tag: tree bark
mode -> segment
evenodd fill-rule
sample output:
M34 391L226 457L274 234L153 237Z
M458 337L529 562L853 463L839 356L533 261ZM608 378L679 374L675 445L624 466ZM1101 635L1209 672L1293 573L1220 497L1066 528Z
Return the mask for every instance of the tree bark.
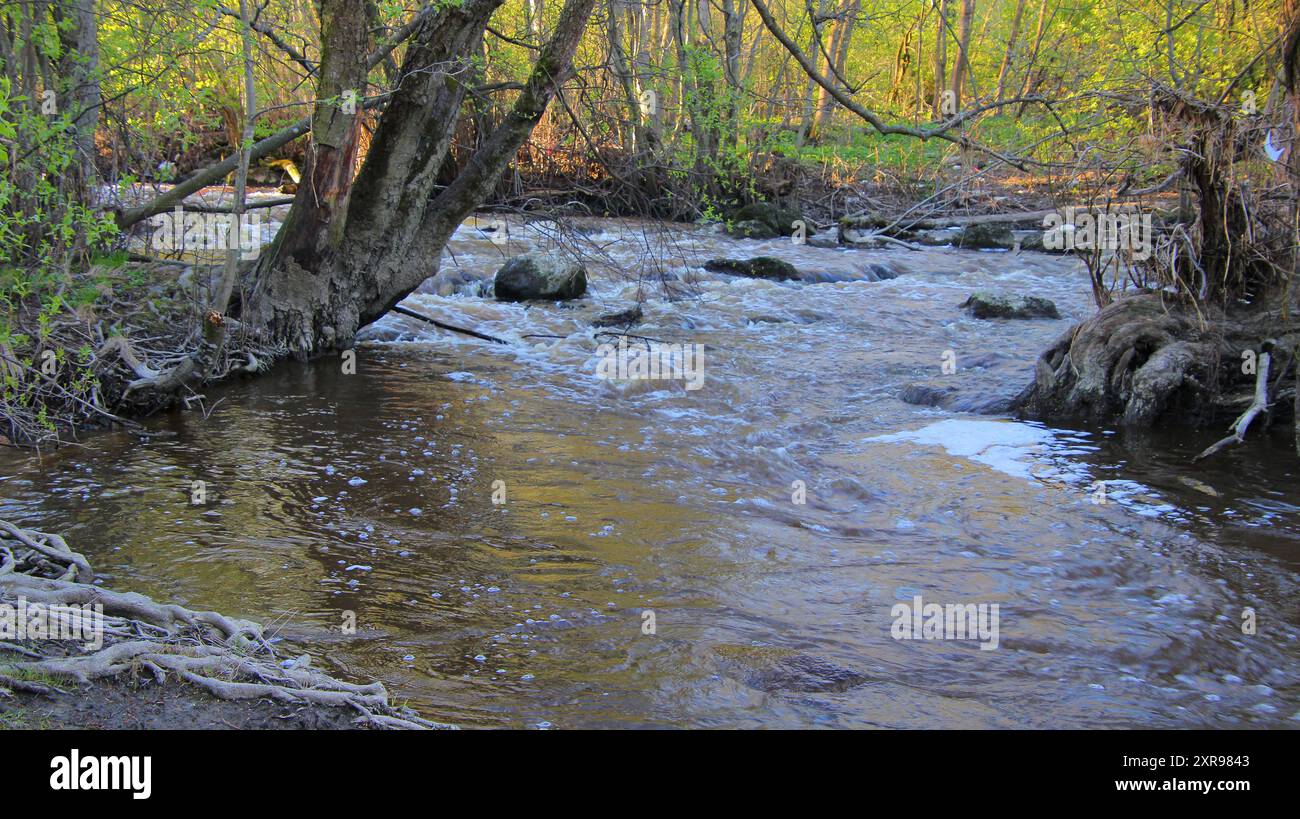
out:
M211 305L209 319L203 326L208 340L215 350L219 350L224 340L224 316L228 308L237 278L240 252L244 237L240 228L244 215L250 150L253 141L255 120L257 115L256 91L252 50L252 21L249 14L248 0L239 0L240 37L244 80L244 122L238 150L239 163L236 171L231 224L228 229L236 233L229 245L224 271Z
M629 154L635 156L642 145L641 130L641 101L631 60L625 46L621 15L624 0L607 0L607 40L610 52L610 70L623 92L627 120L619 120L622 142Z
M842 13L836 25L829 53L833 56L831 76L840 82L846 75L846 66L851 43L861 5L861 0L851 0ZM813 131L814 141L822 136L830 124L835 105L829 95L823 92L819 96L819 108ZM891 98L895 98L902 75L897 75ZM900 55L906 47L905 43L900 49Z
M60 30L62 49L59 72L65 83L74 111L75 142L78 154L82 189L87 191L94 186L97 175L95 164L95 133L98 126L101 101L99 79L97 19L93 0L72 0L64 5L55 6L55 10L68 25Z
M1293 135L1300 135L1300 0L1284 0L1280 60L1280 71L1287 94ZM1292 184L1292 202L1293 214L1292 225L1297 225L1296 212L1300 207L1297 197L1295 180L1300 179L1300 152L1293 144L1287 156ZM1295 349L1296 365L1296 391L1294 401L1294 432L1296 451L1300 455L1300 345ZM1293 227L1293 232L1300 229Z
M943 109L943 98L947 85L946 81L947 69L946 50L949 0L939 0L937 4L936 38L934 60L935 85L932 113L936 120L944 118Z
M953 113L960 111L964 90L963 86L970 73L969 54L969 47L975 10L975 0L962 0L962 11L960 21L958 44L958 53L952 76L950 89L952 93Z
M420 24L409 44L401 66L399 82L380 121L365 162L345 198L338 200L331 217L330 239L318 244L315 222L291 214L274 249L259 260L243 319L268 342L299 358L350 348L357 330L380 318L438 268L439 257L453 231L490 193L560 87L571 76L573 56L596 0L567 0L551 39L546 43L512 109L495 132L482 143L450 185L436 189L438 171L449 150L475 55L491 15L504 0L465 0L458 6L444 6ZM314 246L314 253L296 257L283 249Z
M734 0L723 0L724 77L727 85L728 103L726 108L727 124L722 133L722 139L727 147L734 148L738 142L740 126L740 109L743 92L742 61L743 56L742 41L745 12L748 6L742 2L738 5Z
M1004 98L1008 76L1016 53L1020 28L1026 3L1026 0L1017 0L1016 6L1004 56L999 71L995 96L997 102L1002 102Z
M283 256L292 257L299 266L312 267L325 249L339 240L342 220L337 218L345 207L354 175L360 134L360 102L366 91L368 28L357 23L367 16L367 0L325 0L321 4L321 57L311 140L295 202L284 228L286 240L277 251Z
M819 94L824 93L810 76L807 81L801 123L796 144L800 147L813 138L814 115L819 105ZM818 0L817 10L814 14L809 4L811 30L809 36L807 51L814 65L819 71L823 61L821 41L828 0Z

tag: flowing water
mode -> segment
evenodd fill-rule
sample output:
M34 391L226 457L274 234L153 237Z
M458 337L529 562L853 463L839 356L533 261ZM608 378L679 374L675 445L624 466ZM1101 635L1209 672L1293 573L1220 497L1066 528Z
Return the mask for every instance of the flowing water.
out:
M166 435L145 443L127 434L101 434L36 461L7 454L0 464L0 516L65 534L115 586L264 621L333 672L377 678L428 717L473 726L939 727L1294 726L1300 723L1298 466L1287 435L1237 448L1196 469L1187 463L1214 433L1128 437L1108 430L1058 429L968 412L1014 395L1030 378L1037 353L1092 308L1085 275L1070 259L1025 253L861 251L728 239L714 232L596 219L580 225L594 286L588 299L569 305L505 305L476 294L506 255L554 241L549 225L513 226L509 247L468 223L455 237L439 278L405 305L434 318L508 339L500 346L390 315L358 349L354 374L338 359L293 366L207 394L208 415L176 414L150 422ZM705 345L702 387L671 380L602 380L592 318L628 307L645 292L645 321L630 331L662 341ZM999 604L997 649L972 639L894 640L894 605L916 599L942 604ZM1048 296L1061 308L1062 320L977 321L956 308L975 288ZM777 284L702 272L706 258L778 254L821 281ZM912 384L956 391L944 410L900 400ZM206 503L193 504L194 481L203 481Z

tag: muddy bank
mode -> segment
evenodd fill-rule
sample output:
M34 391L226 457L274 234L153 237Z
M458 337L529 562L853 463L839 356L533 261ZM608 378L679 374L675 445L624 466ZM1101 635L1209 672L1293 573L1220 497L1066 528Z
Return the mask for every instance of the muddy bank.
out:
M282 704L267 700L237 702L219 699L184 683L160 685L147 678L117 680L86 687L70 686L64 690L42 695L16 691L10 698L0 698L0 729L19 730L150 730L154 729L221 730L226 729L249 730L303 729L312 730L360 730L366 728L355 722L355 712L348 708ZM0 665L7 659L0 651Z

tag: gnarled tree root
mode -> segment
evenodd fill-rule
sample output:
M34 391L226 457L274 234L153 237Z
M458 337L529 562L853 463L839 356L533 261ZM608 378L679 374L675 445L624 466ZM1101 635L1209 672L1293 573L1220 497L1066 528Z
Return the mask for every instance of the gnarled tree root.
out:
M1275 348L1291 350L1300 338L1300 326L1278 313L1260 312L1245 317L1191 311L1161 293L1146 293L1119 299L1064 334L1037 360L1035 379L1014 402L1020 415L1041 420L1079 420L1147 429L1175 415L1179 423L1206 424L1241 415L1256 400L1256 374L1269 339L1277 339ZM1292 356L1273 372L1279 383L1296 358ZM1273 398L1275 402L1292 388L1283 385Z
M0 519L0 602L14 605L20 598L44 606L53 625L81 616L70 606L101 605L103 617L92 620L103 636L102 647L89 652L47 657L41 644L19 645L0 644L0 650L23 657L0 665L0 696L14 690L47 694L57 689L47 681L58 677L84 684L130 672L148 672L160 684L171 674L225 700L270 698L281 702L356 709L357 723L378 728L454 728L422 719L407 708L393 707L382 683L356 684L338 680L310 667L310 657L279 661L259 624L209 611L197 611L173 604L159 603L141 594L112 592L94 585L91 565L59 536L21 528Z

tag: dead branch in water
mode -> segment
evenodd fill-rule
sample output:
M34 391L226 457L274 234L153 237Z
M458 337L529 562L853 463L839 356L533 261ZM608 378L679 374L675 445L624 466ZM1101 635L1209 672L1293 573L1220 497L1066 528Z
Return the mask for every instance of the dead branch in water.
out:
M420 320L442 329L467 335L499 344L508 345L509 341L470 329L460 327L442 322L397 305L392 308L393 312Z
M1217 453L1226 447L1244 442L1246 431L1260 413L1267 411L1269 404L1269 385L1268 381L1274 342L1270 340L1263 345L1263 350L1258 358L1254 399L1250 406L1233 423L1230 428L1233 433L1207 448L1194 458L1192 462L1197 462Z

